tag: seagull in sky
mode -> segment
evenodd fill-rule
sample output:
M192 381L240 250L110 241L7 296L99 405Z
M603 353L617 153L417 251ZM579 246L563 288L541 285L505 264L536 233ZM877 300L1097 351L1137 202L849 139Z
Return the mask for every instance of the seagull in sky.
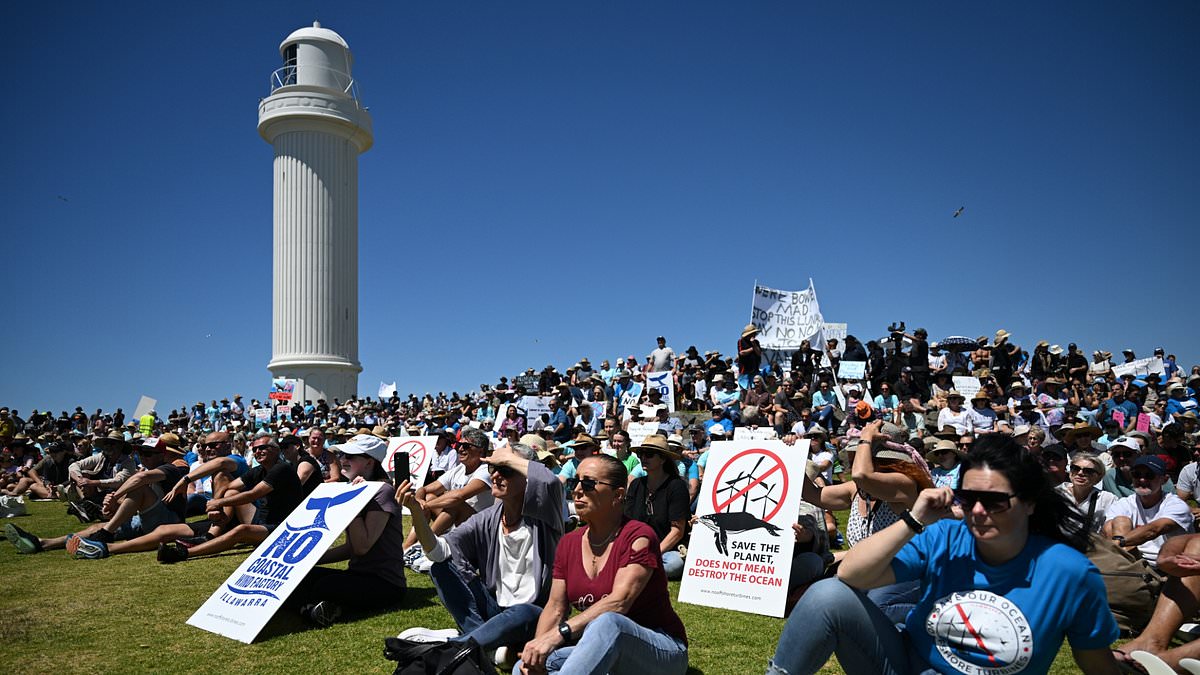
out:
M954 213L952 217L956 218L962 213L965 207L960 206Z
M57 195L57 199L58 199L64 202L68 202L69 200L65 197L61 195Z

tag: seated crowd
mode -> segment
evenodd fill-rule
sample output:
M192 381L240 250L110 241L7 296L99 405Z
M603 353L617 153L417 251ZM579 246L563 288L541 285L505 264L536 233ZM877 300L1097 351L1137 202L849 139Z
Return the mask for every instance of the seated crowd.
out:
M690 348L677 356L662 336L649 356L526 371L470 393L269 404L237 396L125 421L123 412L61 415L0 409L0 493L63 501L82 529L41 537L9 522L4 534L21 554L63 549L79 560L155 550L160 564L178 563L263 541L322 482L386 481L319 563L350 561L345 569L316 566L287 603L307 620L321 627L360 613L398 609L406 593L405 566L430 577L456 628L408 627L401 641L474 643L513 672L686 672L689 637L669 598L667 581L680 578L711 443L746 437L809 445L788 593L789 618L767 672L814 673L835 653L846 672L876 673L1014 666L1005 672L1045 672L1065 637L1084 672L1120 672L1135 649L1157 654L1172 667L1200 654L1200 641L1172 647L1177 630L1200 612L1200 541L1194 521L1200 454L1197 416L1200 366L1184 373L1161 348L1148 368L1128 349L1117 364L1110 353L1039 343L1027 353L1003 329L987 337L930 343L922 328L907 334L902 324L865 346L852 336L782 355L762 349L753 324L741 331L734 357ZM425 481L394 486L385 470L389 439L399 436L437 437ZM1131 571L1160 581L1135 598L1115 580ZM858 379L839 378L847 364L862 363ZM988 611L1021 619L988 623ZM1134 640L1109 651L1121 634Z

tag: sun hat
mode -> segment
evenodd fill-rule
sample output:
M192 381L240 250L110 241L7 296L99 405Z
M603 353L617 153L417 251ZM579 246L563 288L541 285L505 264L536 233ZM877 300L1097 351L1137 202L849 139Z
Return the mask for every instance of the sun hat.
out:
M931 448L925 451L924 455L927 461L934 461L936 455L943 451L952 451L961 458L965 454L958 445L953 441L942 439L938 439Z
M747 324L744 328L741 334L742 337L746 337L758 333L758 329L752 324Z
M344 443L331 446L330 450L347 454L358 454L367 455L375 459L382 464L386 458L387 450L387 443L378 437L368 434L356 434Z
M633 448L633 452L642 451L651 451L659 453L671 459L678 460L682 454L671 448L667 438L658 434L654 434L645 438L641 444Z

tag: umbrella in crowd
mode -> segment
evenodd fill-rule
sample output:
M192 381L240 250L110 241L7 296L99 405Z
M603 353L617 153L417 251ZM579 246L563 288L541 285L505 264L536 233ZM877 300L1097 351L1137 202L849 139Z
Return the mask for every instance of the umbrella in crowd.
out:
M975 350L978 346L976 339L963 336L951 336L942 340L937 343L938 347L945 351L954 352L966 352Z

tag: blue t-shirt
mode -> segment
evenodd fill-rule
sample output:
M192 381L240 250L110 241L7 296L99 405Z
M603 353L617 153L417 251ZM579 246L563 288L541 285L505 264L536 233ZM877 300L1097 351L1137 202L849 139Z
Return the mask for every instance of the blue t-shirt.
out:
M1097 570L1081 552L1033 533L1019 556L996 568L976 558L975 541L964 521L943 520L931 525L905 545L890 564L897 581L920 580L924 595L907 617L906 630L916 651L937 671L977 674L1046 673L1058 653L1064 636L1075 650L1105 649L1119 637L1119 630L1108 606L1105 587Z

